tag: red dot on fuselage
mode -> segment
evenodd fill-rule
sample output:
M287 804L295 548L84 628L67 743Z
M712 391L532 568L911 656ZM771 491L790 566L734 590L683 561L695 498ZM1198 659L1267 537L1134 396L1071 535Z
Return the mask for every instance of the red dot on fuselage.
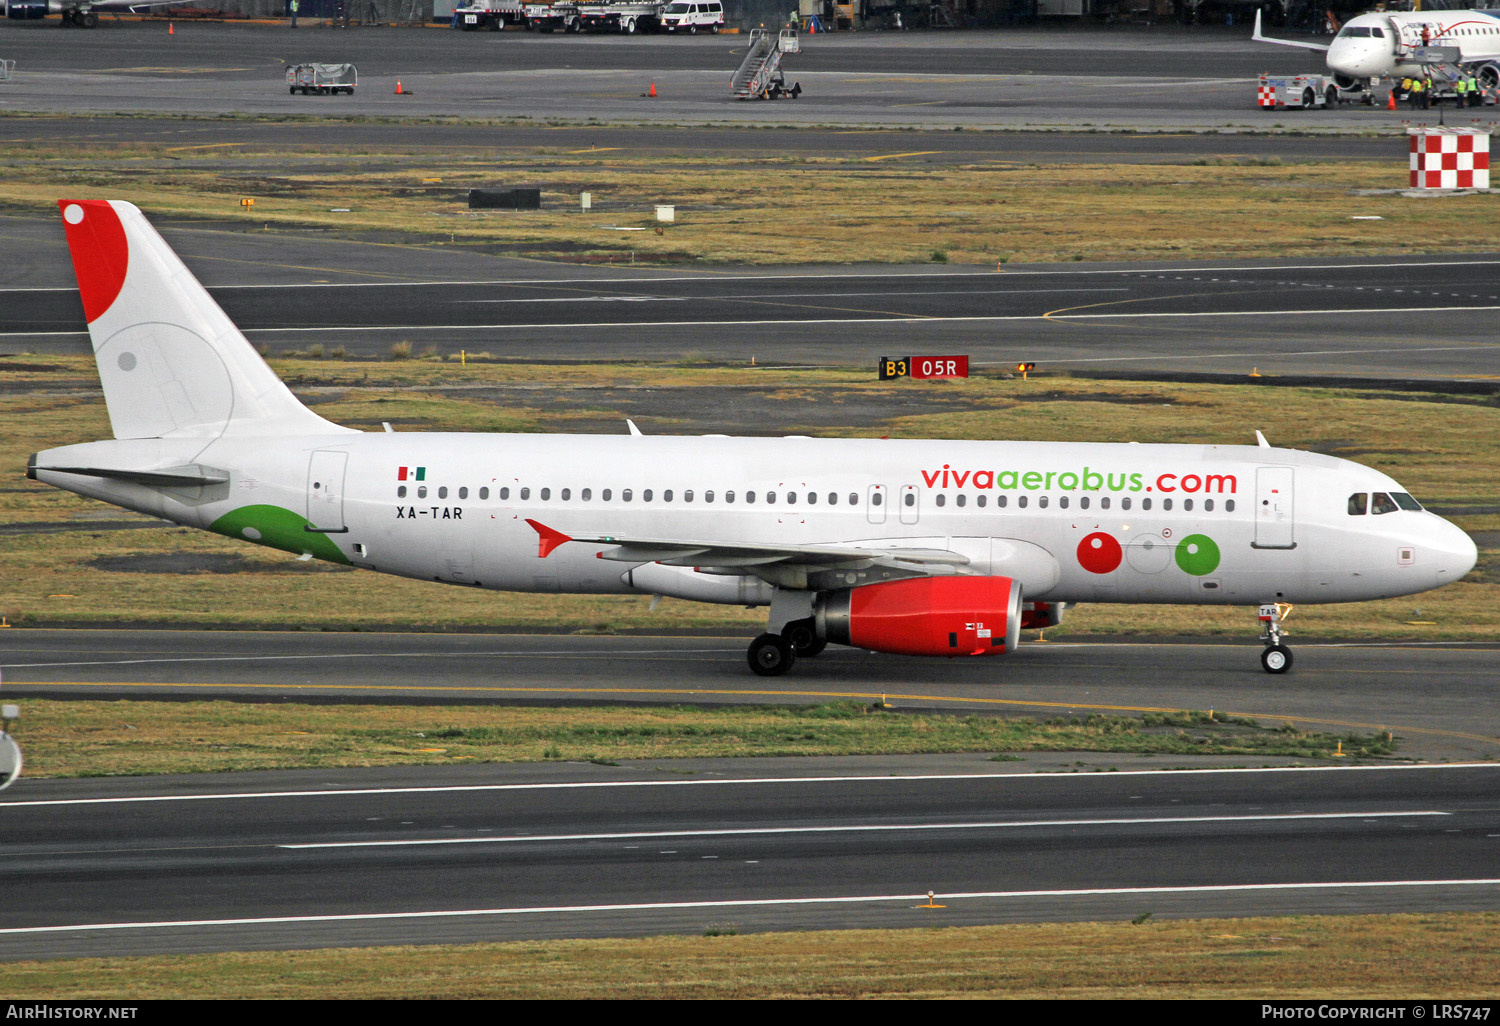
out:
M1122 563L1123 554L1121 546L1115 538L1105 532L1096 532L1087 536L1079 543L1077 551L1078 562L1084 569L1097 574L1106 574L1115 570Z

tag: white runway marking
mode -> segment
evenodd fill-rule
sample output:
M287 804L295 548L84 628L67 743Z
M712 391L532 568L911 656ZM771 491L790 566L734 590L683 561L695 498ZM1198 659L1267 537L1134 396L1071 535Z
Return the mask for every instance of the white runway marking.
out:
M151 795L18 801L0 801L0 810L78 805L98 805L187 801L419 794L653 787L680 787L865 783L869 784L920 781L1013 780L1020 779L1066 786L1069 782L1098 781L1099 774L1037 774L994 773L936 774L731 778L715 779L548 782L513 784L449 785L395 787ZM1204 775L1286 773L1359 773L1435 771L1461 769L1500 770L1500 763L1447 763L1388 766L1267 767L1252 769L1127 770L1108 773L1110 779L1163 776L1184 777Z
M902 903L927 900L928 893L892 894L852 896L715 900L419 911L374 913L79 924L0 929L0 936L14 935L174 928L304 924L600 912L663 911L684 909L731 908L849 904ZM1440 880L1311 882L1258 884L1241 884L940 893L935 896L949 901L990 899L1003 900L1037 898L1244 893L1308 890L1408 889L1430 887L1490 887L1500 884L1500 878Z
M757 828L513 836L280 844L278 848L299 850L513 843L641 839L654 838L699 838L914 831L943 831L992 830L1049 827L1164 825L1198 823L1277 822L1285 821L1369 819L1452 816L1450 812L1425 810L1413 811L1307 814L1274 814L1239 816L1150 817L1059 820L1034 820L917 824L867 824L836 826Z

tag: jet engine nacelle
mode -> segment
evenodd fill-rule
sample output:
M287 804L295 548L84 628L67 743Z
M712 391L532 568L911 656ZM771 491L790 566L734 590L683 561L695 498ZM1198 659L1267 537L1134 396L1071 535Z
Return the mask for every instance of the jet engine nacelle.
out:
M830 593L819 600L815 612L817 634L829 642L894 654L955 656L1005 654L1017 648L1022 621L1022 590L1019 583L1005 576L940 576L900 580Z
M1491 62L1484 65L1477 71L1476 78L1481 86L1488 89L1500 86L1500 64Z

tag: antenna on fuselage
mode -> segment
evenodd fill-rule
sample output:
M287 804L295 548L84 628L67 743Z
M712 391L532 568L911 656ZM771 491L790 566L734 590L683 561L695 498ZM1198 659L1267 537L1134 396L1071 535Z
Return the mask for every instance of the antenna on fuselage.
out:
M1264 448L1269 448L1270 446L1267 440L1260 430L1256 429L1255 434L1258 446Z
M643 433L631 419L627 419L626 421L629 431L632 436L642 436Z

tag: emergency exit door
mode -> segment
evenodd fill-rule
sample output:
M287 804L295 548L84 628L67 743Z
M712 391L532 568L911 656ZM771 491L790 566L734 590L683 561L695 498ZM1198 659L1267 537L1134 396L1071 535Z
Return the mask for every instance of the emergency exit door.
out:
M311 453L307 484L307 518L309 530L325 533L340 533L346 531L343 514L344 481L348 455L345 451L320 451Z
M1294 470L1290 467L1260 467L1256 474L1256 513L1255 548L1289 549L1295 548L1294 527Z

